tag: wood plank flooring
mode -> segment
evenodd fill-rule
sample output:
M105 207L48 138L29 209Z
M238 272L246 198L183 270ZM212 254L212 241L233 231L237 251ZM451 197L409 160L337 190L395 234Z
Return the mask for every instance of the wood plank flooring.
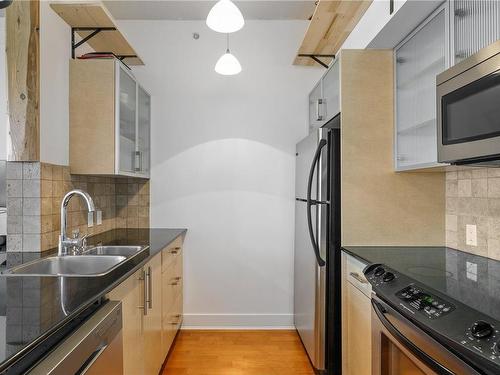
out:
M184 330L179 333L174 347L163 370L163 375L301 375L315 375L307 357L296 331L214 331Z

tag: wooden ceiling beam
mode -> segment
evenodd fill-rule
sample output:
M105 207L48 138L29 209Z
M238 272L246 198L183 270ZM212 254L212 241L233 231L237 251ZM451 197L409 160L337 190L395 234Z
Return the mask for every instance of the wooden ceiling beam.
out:
M318 64L314 60L308 57L302 57L298 55L333 55L337 53L342 45L354 28L370 5L373 0L319 0L302 43L293 64L310 66ZM332 59L330 58L321 57L320 60L326 64L330 63Z

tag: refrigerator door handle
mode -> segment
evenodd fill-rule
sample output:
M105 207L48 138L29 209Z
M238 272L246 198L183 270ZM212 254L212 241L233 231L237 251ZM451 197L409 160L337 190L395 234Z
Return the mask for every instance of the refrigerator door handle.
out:
M321 152L324 146L326 146L327 142L325 139L321 139L319 143L313 159L309 175L307 189L307 218L309 234L310 238L317 261L318 265L321 267L325 266L326 262L321 258L320 253L319 247L316 239L314 235L312 220L311 210L313 205L317 204L316 200L311 199L312 181L313 183L314 173L315 169L321 155Z

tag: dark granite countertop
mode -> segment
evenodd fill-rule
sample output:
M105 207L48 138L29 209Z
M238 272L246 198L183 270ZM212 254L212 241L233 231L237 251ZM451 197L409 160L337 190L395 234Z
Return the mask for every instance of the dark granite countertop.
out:
M382 263L393 269L470 307L497 320L500 320L500 262L495 260L467 253L447 247L361 247L349 246L343 248L344 251L368 264Z
M98 307L105 295L178 237L185 235L187 229L156 229L116 229L89 238L89 244L118 245L149 245L149 250L127 262L106 276L92 278L86 277L25 277L0 275L0 292L3 288L5 296L0 296L0 374L20 373L70 331L75 328ZM7 268L56 253L57 249L41 253L7 253Z

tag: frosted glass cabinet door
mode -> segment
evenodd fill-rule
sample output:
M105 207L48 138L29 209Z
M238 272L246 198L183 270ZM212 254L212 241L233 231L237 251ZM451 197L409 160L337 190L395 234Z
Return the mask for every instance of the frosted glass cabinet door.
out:
M482 48L500 39L500 1L496 0L453 0L452 3L453 18L452 22L453 32L453 39L452 37L454 63L457 63L470 56Z
M340 112L340 65L337 59L326 73L323 79L323 96L325 103L325 117L326 123Z
M396 141L395 164L397 170L412 169L437 165L436 96L436 76L446 69L446 9L442 6L418 29L408 37L395 49L396 113Z
M323 102L322 91L322 82L320 81L315 87L309 96L309 130L310 132L322 126L325 122L325 117L324 108L325 106Z
M136 107L137 103L136 98L137 93L136 82L124 69L120 64L119 71L119 156L119 172L131 173L135 173L136 141Z
M151 116L151 101L149 95L142 87L138 86L138 133L137 146L138 150L137 155L137 161L136 170L138 174L149 176L150 166L150 138Z

